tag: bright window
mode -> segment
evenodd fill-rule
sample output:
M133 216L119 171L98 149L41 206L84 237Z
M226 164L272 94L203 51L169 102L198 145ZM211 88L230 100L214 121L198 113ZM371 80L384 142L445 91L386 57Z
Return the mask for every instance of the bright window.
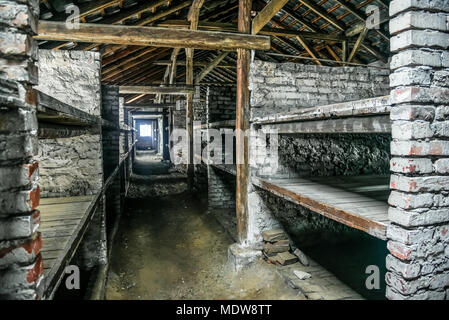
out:
M151 125L140 125L140 136L143 137L151 137L152 127Z

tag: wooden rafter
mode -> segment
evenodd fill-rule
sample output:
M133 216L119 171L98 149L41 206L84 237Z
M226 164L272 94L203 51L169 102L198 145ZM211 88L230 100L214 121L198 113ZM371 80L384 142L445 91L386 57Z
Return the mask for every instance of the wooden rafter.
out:
M264 27L289 0L271 0L257 15L253 20L252 25L252 34L258 34L260 30Z
M297 36L297 39L312 58L314 58L314 62L318 65L322 65L322 63L318 60L319 56L317 52L315 51L313 47L309 45L306 41L299 36Z
M221 62L222 62L225 57L230 53L228 52L222 52L221 54L217 56L214 60L210 62L210 64L206 66L196 78L195 80L195 84L199 84L207 75L210 72Z
M356 17L366 25L366 21L368 17L365 13L361 12L352 4L343 0L333 0L337 2L342 6L345 7L348 11ZM381 35L385 40L389 41L389 36L382 31L377 29L374 29L377 33Z
M369 30L365 28L360 34L350 54L348 58L348 62L351 62L355 55L357 51L360 47L363 42L368 31Z
M322 18L330 23L334 26L341 31L347 30L346 29L346 27L342 22L338 20L327 12L321 7L313 2L309 0L297 0L299 1Z

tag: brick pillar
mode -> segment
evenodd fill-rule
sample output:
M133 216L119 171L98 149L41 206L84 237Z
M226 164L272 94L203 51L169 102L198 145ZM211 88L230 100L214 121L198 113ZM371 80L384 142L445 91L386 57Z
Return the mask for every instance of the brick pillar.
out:
M209 165L207 168L207 175L208 197L208 210L211 211L215 209L235 209L235 177L221 171Z
M120 157L120 130L116 130L107 128L109 129L104 130L102 135L103 147L103 158L104 176L106 180L118 165ZM120 111L118 86L114 86L102 85L102 117L117 126L119 126Z
M391 50L393 54L391 65L392 74L390 78L392 108L391 117L393 122L392 133L391 189L389 216L391 223L387 231L389 255L387 256L386 295L388 299L449 299L449 140L449 54L447 50L449 45L448 25L449 17L449 0L393 0L390 5Z
M111 122L118 127L124 118L124 99L119 97L119 90L118 86L102 85L102 117ZM119 164L120 158L120 130L109 130L103 130L102 138L103 146L103 166L105 181L112 174ZM108 236L111 235L112 231L117 220L120 216L122 205L122 171L120 171L106 193L105 198L105 207L107 231Z
M39 204L40 195L37 183L38 173L38 164L32 160L38 150L36 107L36 94L32 88L37 82L37 45L32 37L36 32L39 9L39 1L5 1L0 2L0 168L0 299L40 299L40 285L43 281L43 264L40 252L42 245L41 235L37 231L39 224L39 213L36 209Z

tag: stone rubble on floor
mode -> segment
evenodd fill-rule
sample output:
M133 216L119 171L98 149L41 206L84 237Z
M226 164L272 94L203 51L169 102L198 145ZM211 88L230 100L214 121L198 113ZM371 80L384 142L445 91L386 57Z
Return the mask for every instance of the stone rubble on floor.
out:
M304 280L308 279L312 277L309 273L298 270L293 270L293 272L300 280Z
M293 264L299 261L303 266L308 266L309 264L307 257L302 251L295 247L291 244L287 234L281 229L271 229L263 232L262 235L264 242L263 249L263 253L266 261L273 264L283 266Z

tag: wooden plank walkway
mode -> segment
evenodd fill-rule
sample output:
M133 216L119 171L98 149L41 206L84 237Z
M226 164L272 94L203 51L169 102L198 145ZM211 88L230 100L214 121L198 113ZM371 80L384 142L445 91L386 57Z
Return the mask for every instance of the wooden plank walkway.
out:
M43 258L45 279L46 283L50 283L53 279L49 278L49 275L59 275L59 272L55 272L60 268L56 261L63 262L68 254L71 246L70 241L71 237L79 230L79 226L87 215L91 204L95 197L92 195L88 196L83 196L56 198L41 198L39 209L41 213L41 222L39 230L42 234L43 246L41 253Z
M257 186L276 195L307 208L317 213L353 228L361 230L375 237L386 240L386 228L389 222L388 215L388 207L387 200L390 193L389 184L389 176L356 176L354 177L319 177L307 179L293 178L295 179L266 179L253 177L252 182Z

